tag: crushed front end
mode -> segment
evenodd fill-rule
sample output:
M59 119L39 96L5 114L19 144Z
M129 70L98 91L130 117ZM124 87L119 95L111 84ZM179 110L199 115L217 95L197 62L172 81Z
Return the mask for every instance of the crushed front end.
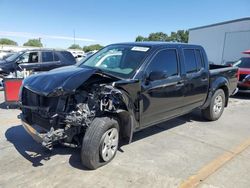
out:
M81 142L86 129L91 123L94 118L108 112L108 113L116 111L122 104L120 103L122 95L121 96L120 91L114 88L110 85L102 84L94 84L89 87L78 88L75 92L69 94L53 96L45 96L34 92L23 86L21 97L21 103L20 107L22 111L21 120L26 131L38 142L42 143L43 146L52 150L53 144L58 143L71 147L77 147L81 146Z

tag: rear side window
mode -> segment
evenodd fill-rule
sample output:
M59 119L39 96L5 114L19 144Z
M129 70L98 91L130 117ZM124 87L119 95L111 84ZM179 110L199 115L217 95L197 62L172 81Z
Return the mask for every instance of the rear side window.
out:
M60 60L58 55L56 54L58 53L54 53L54 61L59 61Z
M204 64L201 52L200 50L196 49L195 52L196 55L197 67L199 71L203 66L204 69Z
M75 58L74 57L71 53L66 51L63 51L59 53L66 59L71 62L75 62Z
M51 52L42 52L42 62L49 62L53 61L53 53Z
M167 50L163 50L159 52L158 52L151 62L148 69L149 69L150 72L155 71L166 71L168 76L174 76L178 74L178 61L177 54L176 50L172 49L165 49Z
M189 73L196 72L197 70L196 60L195 51L192 49L184 49L185 64L186 72Z

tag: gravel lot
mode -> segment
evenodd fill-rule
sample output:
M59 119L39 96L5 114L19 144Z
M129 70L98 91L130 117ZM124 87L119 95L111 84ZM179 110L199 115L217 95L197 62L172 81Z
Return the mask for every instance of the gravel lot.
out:
M108 165L94 171L90 171L81 166L80 159L79 150L59 147L50 153L37 144L31 138L23 129L17 117L20 111L11 109L7 110L3 102L3 93L0 91L0 116L1 120L0 129L0 187L107 187L111 188L124 187L190 187L196 185L199 187L224 187L229 188L231 187L250 188L250 125L249 121L250 107L250 95L240 95L230 99L229 107L225 109L223 116L217 122L207 122L202 119L198 111L146 129L135 134L133 142L129 145L122 146L117 154L116 158Z

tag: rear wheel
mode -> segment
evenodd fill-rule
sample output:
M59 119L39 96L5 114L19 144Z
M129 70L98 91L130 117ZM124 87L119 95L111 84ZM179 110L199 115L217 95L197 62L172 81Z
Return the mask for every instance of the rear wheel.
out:
M202 114L205 119L212 121L218 120L222 114L224 110L225 102L225 94L223 90L221 89L217 89L219 90L216 90L211 100L210 104L207 108L202 110Z
M119 127L118 123L115 119L107 117L104 117L100 118L95 118L87 130L83 139L82 147L81 152L81 160L83 165L90 169L95 169L108 163L115 157L118 148L119 138Z

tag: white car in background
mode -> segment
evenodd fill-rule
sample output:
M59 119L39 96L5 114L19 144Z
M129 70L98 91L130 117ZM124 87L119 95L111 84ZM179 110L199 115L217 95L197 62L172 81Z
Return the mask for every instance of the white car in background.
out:
M16 52L14 52L10 50L0 50L0 60L3 59L4 59L10 56L11 55L12 55Z
M73 55L77 62L79 62L81 59L86 57L86 55L84 51L80 50L68 49L69 52Z

